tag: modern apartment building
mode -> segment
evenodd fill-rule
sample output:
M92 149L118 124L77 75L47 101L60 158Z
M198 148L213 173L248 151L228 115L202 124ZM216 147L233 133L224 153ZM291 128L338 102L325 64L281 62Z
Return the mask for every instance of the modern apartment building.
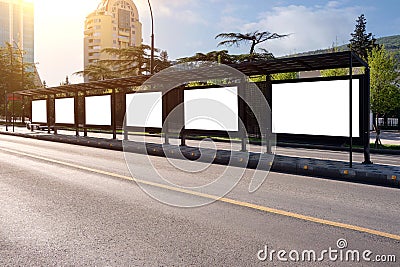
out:
M0 46L4 46L7 42L13 45L14 48L23 50L25 52L24 57L24 62L30 63L34 63L34 7L32 1L20 0L0 0Z
M142 42L142 25L139 20L139 16L137 8L132 0L102 0L95 11L91 13L86 17L84 35L84 67L99 60L109 59L109 55L101 52L102 49L107 48L125 48L131 46L139 46Z

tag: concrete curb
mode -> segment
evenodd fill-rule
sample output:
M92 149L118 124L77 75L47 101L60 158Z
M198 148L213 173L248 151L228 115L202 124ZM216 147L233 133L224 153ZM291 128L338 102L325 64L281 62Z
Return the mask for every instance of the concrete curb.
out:
M357 168L348 168L345 162L321 160L275 155L274 159L268 159L259 154L251 152L233 152L225 150L210 151L202 150L203 154L209 155L204 157L205 162L210 162L221 165L230 165L238 167L245 167L253 169L258 167L265 170L270 170L274 172L300 175L304 176L333 179L351 182L358 182L377 185L388 186L400 188L400 173L388 173L378 170L360 169L362 164ZM0 134L62 143L120 151L124 151L123 142L119 140L97 138L76 136L27 134L21 133L0 132ZM165 145L149 143L145 144L139 143L132 143L132 145L125 147L125 151L163 157L167 154L170 157L181 159L183 155L188 160L197 160L201 156L199 149L194 147L183 147L171 145Z

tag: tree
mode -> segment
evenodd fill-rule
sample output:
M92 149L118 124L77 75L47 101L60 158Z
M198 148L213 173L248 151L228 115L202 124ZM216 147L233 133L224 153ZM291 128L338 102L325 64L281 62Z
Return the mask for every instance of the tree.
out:
M382 47L374 47L368 55L368 58L370 67L371 83L371 109L376 116L376 118L386 115L400 107L400 97L399 74L396 70L396 61L392 53L389 53L383 45Z
M203 53L197 53L193 56L181 58L177 59L179 63L204 61L209 62L217 62L223 64L230 64L246 62L258 60L266 60L274 58L272 54L265 50L260 50L264 53L243 54L235 55L230 55L227 50L222 50L218 51L212 51L205 54Z
M30 89L35 86L34 81L34 74L32 70L34 66L32 63L23 62L23 55L26 53L22 50L14 48L11 44L7 43L5 47L0 47L0 88L2 91L7 90L7 92L11 92L24 89Z
M117 71L113 71L109 65L101 61L97 61L88 65L83 71L78 71L73 74L83 76L95 81L100 80L110 79L119 77L119 73Z
M106 48L101 51L104 52L114 57L114 59L102 60L105 64L107 64L114 70L119 72L123 77L139 75L142 75L146 73L150 73L150 55L151 47L147 45L142 44L138 46L132 46L125 48ZM159 52L159 50L155 48L155 52Z
M154 73L156 73L171 66L171 62L169 60L167 51L163 50L164 51L161 51L159 56L155 57L155 60Z
M259 44L264 42L268 40L277 39L289 36L288 34L281 34L273 33L266 31L262 32L256 31L255 32L245 33L246 34L240 33L222 33L218 34L215 38L216 39L220 38L225 40L218 43L218 46L225 45L229 46L233 46L233 45L238 47L243 43L247 44L250 43L250 49L249 54L251 54L255 53L255 47Z
M267 51L266 52L260 53L245 54L235 55L232 56L235 63L240 63L254 61L266 60L273 59L274 57L272 54Z
M66 76L65 81L60 82L60 85L70 85L71 84L69 80L69 78L70 77Z
M271 77L272 80L284 80L297 79L298 77L298 73L296 72L290 72L286 73L280 73L272 74Z
M345 76L349 74L349 70L346 68L336 68L338 69L333 69L321 70L321 76L324 77L341 76Z
M222 50L218 51L212 51L205 54L203 53L197 53L193 56L181 58L177 59L179 63L191 62L200 61L217 62L223 64L229 64L235 62L231 54L230 56L227 50Z
M0 96L2 100L5 100L5 95L16 91L27 89L31 89L35 87L34 72L34 65L23 61L23 57L26 52L22 50L14 47L9 43L6 43L4 47L0 47ZM21 104L16 102L16 114L20 113L20 108ZM2 105L0 108L1 112L4 112L4 102L5 101L1 101ZM8 108L11 106L9 102Z
M372 34L373 33L366 33L366 19L364 15L365 14L361 14L356 21L356 24L355 29L353 33L351 33L352 38L350 40L350 44L348 45L350 49L358 54L362 59L367 60L368 60L368 53L371 52L374 47L379 46L376 44L376 40Z
M100 80L133 76L142 75L150 73L150 55L151 47L147 45L141 44L143 45L124 48L106 48L102 50L102 53L106 53L110 55L110 59L104 59L90 64L82 71L75 72L74 74L89 77L90 80ZM169 60L167 51L161 51L159 55L155 55L154 71L157 72L170 66L171 64ZM155 52L159 52L159 49L155 49Z

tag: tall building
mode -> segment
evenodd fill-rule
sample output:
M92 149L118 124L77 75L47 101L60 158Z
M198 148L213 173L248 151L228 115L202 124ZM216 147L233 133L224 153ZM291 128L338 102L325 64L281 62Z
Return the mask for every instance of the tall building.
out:
M13 45L17 49L22 49L25 53L23 62L34 63L34 7L32 1L20 0L0 0L0 46L4 46L7 42Z
M99 60L110 59L109 55L101 52L102 49L107 48L126 48L130 46L139 46L142 42L142 25L139 20L139 16L137 8L132 0L102 0L95 11L91 13L86 17L84 35L84 67Z

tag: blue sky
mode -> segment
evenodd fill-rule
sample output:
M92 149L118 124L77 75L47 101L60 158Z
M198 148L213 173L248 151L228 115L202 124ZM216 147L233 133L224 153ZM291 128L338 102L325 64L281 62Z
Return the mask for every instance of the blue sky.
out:
M347 43L354 28L357 17L363 13L367 19L367 31L378 37L400 34L399 0L379 0L296 1L284 0L279 1L245 0L151 0L155 19L155 39L156 47L167 51L171 59L192 55L197 52L205 52L222 49L227 49L232 53L245 53L249 48L245 46L238 48L217 47L218 40L213 39L217 34L223 32L248 32L257 30L281 33L291 33L290 37L268 42L260 46L279 56L300 52L331 47L335 41L339 45ZM81 82L80 78L71 74L83 68L83 23L86 15L96 7L100 0L71 0L67 1L57 0L35 0L36 10L35 34L36 59L41 77L50 85L58 85L68 74L73 82ZM147 0L135 0L143 26L143 35L144 43L150 44L150 21ZM64 26L66 30L50 31ZM62 14L51 10L66 10ZM51 39L47 37L51 31Z

